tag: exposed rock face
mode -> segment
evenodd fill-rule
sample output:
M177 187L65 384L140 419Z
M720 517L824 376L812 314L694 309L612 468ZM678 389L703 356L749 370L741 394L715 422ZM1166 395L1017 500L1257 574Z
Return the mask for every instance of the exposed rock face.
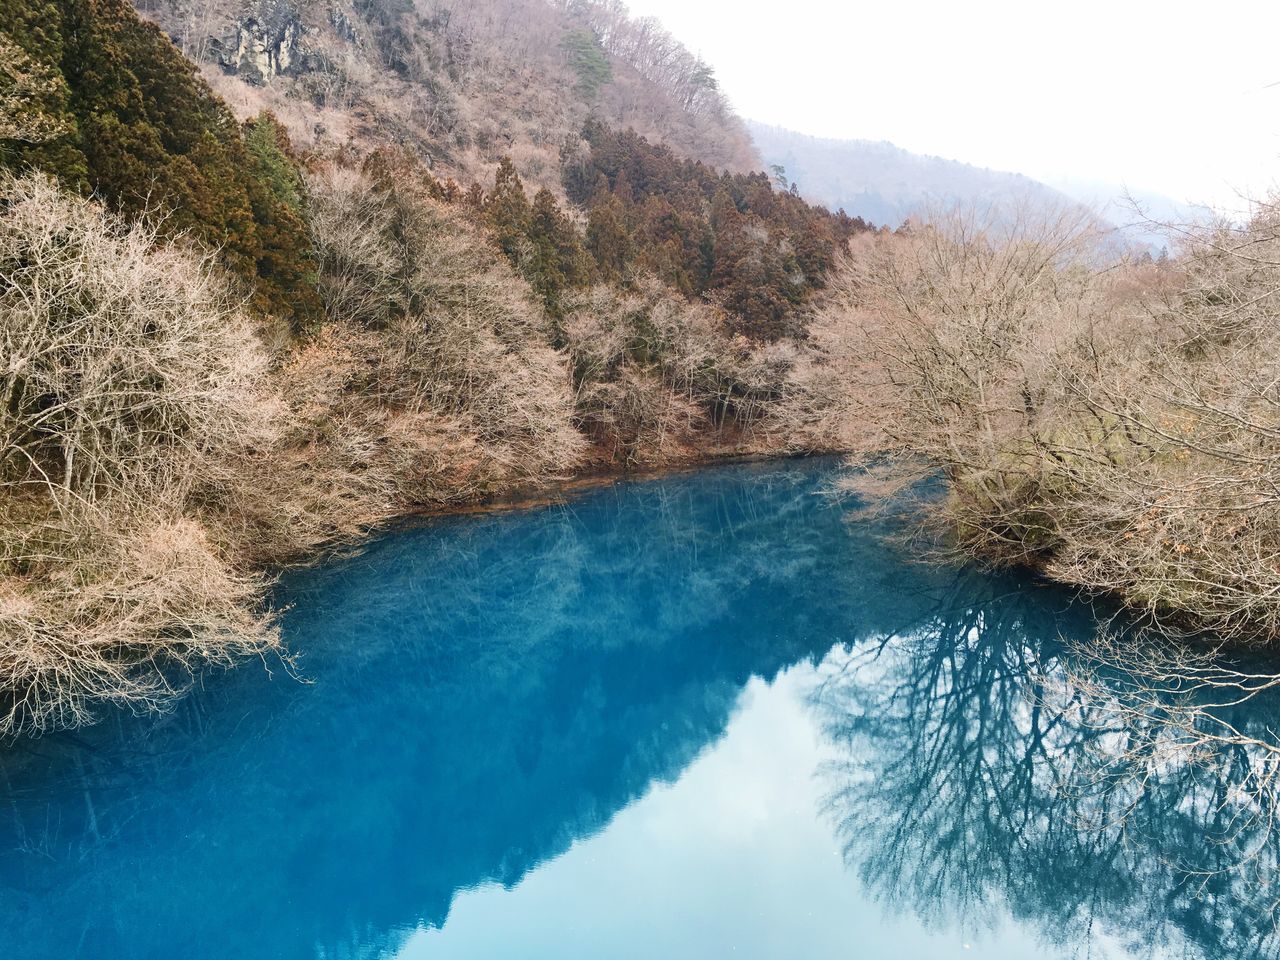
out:
M240 18L233 22L228 33L213 39L210 46L214 56L226 71L237 74L250 83L265 84L277 75L293 75L322 67L300 48L300 41L306 30L298 10L286 0L255 0Z
M329 22L335 33L342 39L356 46L362 46L362 40L352 20L347 13L337 6L332 6L329 12Z

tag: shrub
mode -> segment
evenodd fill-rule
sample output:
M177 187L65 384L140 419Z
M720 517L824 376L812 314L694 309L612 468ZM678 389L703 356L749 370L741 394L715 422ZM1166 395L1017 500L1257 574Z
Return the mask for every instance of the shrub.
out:
M693 451L698 435L732 430L771 429L774 409L793 390L791 372L798 352L794 344L757 345L727 332L723 316L712 306L688 303L654 278L641 278L629 292L601 284L570 300L564 330L578 391L578 419L586 431L624 462L660 462Z
M82 723L101 699L150 708L172 694L195 667L278 648L270 617L255 613L261 582L241 572L217 532L202 516L211 492L274 437L263 386L267 357L209 256L174 247L157 247L154 230L122 224L91 202L65 196L44 177L0 178L0 396L0 678L0 735Z
M407 177L395 183L340 170L318 176L312 188L316 198L316 239L323 265L322 291L337 340L358 353L362 369L353 393L359 403L377 403L405 429L408 417L428 418L438 428L454 434L468 461L446 467L456 481L451 497L469 498L521 483L536 483L562 474L580 459L584 440L572 424L573 401L565 357L550 346L550 324L530 289L477 230L456 212L431 197L425 185ZM438 496L442 478L422 475L418 481Z

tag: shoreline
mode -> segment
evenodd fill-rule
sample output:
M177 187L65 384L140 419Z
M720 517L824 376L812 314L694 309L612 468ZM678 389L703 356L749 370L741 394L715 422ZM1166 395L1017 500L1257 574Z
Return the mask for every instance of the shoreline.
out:
M419 526L440 518L513 512L560 504L581 493L621 483L650 480L687 473L693 473L710 467L841 456L844 451L806 451L801 452L713 454L667 464L634 468L605 468L591 469L539 485L519 487L475 502L427 505L410 509L389 521L384 527L371 531L370 535Z
M259 565L253 568L274 584L290 571L309 569L334 560L356 556L375 540L386 535L425 527L438 520L460 517L494 515L535 509L567 503L576 495L621 483L654 480L720 466L845 456L844 450L706 453L660 465L647 465L632 469L618 467L599 461L580 472L536 485L525 485L475 501L427 504L407 509L370 528L357 538L322 546L310 555L279 563Z

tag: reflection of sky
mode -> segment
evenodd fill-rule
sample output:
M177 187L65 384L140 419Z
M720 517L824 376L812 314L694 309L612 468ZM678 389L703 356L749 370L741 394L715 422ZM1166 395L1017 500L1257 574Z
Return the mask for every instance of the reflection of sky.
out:
M1189 931L1203 960L1280 956L1268 943L1275 857L1206 887L1181 883L1171 861L1217 864L1204 818L1171 816L1186 795L1232 789L1236 774L1175 770L1142 796L1136 830L1092 835L1077 828L1098 803L1069 790L1115 753L1075 751L1074 738L1089 732L1056 682L1033 719L1030 689L1062 663L1060 637L1087 636L1088 611L1024 579L915 563L881 539L892 526L847 522L844 506L819 496L834 466L828 460L734 467L599 490L564 508L444 521L382 537L359 556L289 576L286 629L311 684L251 669L216 675L167 717L114 722L0 754L0 960L226 960L367 960L374 957L709 957L1060 958L1031 939L1042 936L1100 960L1126 955L1080 939L1105 926L1146 960L1168 926ZM1275 703L1252 706L1242 728L1261 731L1280 710Z
M1010 960L1048 956L1030 935L1010 923L979 933L923 929L914 919L868 897L843 863L830 825L821 814L822 785L814 773L830 753L803 698L819 674L808 665L791 668L772 685L754 679L743 694L726 735L694 762L674 784L660 785L617 815L604 830L534 871L509 891L493 883L458 895L443 929L417 929L404 940L398 958L606 958L711 957L884 958L891 960L945 960L952 957ZM1090 955L1101 960L1118 954L1096 942Z

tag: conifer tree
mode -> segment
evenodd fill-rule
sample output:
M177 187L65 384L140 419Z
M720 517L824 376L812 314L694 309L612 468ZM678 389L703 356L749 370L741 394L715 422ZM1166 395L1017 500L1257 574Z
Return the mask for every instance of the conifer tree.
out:
M625 221L623 205L613 194L607 192L589 211L586 242L586 247L593 259L602 278L611 282L618 282L623 278L633 257L632 245Z
M531 217L531 208L522 181L509 157L504 156L500 161L493 189L485 199L484 210L485 219L497 243L513 264L519 266L529 234Z
M13 169L38 169L54 176L68 189L94 193L126 218L147 215L159 220L166 235L185 234L219 251L226 266L255 289L254 303L263 311L281 314L297 323L319 310L309 271L287 264L293 258L309 258L310 240L301 211L289 209L289 200L259 177L280 177L278 162L265 165L250 158L234 116L197 75L194 67L155 25L141 21L127 0L0 0L0 38L31 60L30 69L54 79L26 104L60 135L35 141L0 140L0 165Z
M591 276L590 262L575 226L563 212L549 190L542 188L535 196L531 211L529 237L532 248L532 262L526 270L526 277L542 297L553 314L559 314L559 298L565 289L587 283Z
M321 317L323 308L319 295L316 258L310 243L296 243L298 237L307 235L307 205L306 190L285 131L272 115L264 112L246 124L244 142L253 175L247 181L250 204L256 227L260 250L256 264L257 284L255 294L260 306L288 321L296 333Z

